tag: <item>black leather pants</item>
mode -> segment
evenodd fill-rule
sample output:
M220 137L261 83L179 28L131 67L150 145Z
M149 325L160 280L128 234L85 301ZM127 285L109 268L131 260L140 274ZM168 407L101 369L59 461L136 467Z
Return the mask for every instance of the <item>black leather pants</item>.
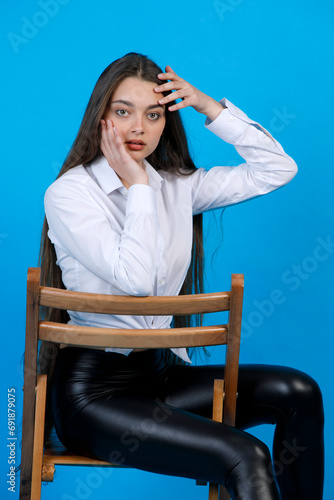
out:
M52 404L56 430L60 439L65 446L83 454L157 473L192 478L225 485L233 499L244 500L308 500L321 500L323 483L323 417L322 396L315 381L302 372L284 367L260 365L241 365L239 375L237 417L236 429L211 420L213 384L214 378L223 378L224 366L167 365L159 349L123 355L90 349L70 348L61 349L57 359L52 390ZM243 430L264 423L276 424L272 457L263 443Z

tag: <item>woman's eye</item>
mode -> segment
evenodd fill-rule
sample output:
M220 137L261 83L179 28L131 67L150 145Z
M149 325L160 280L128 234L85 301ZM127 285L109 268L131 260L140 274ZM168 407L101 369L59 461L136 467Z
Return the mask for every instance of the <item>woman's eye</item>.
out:
M127 111L123 109L120 109L116 111L116 115L117 114L120 116L126 116L128 112Z
M159 114L154 112L155 113L149 113L148 117L149 117L150 120L156 120L158 119L160 115Z

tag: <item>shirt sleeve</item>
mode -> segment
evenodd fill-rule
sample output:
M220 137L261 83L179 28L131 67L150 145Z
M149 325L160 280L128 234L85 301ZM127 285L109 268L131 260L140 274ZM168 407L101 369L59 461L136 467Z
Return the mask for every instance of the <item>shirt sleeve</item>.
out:
M135 185L129 188L124 227L118 230L112 225L98 199L94 199L94 191L83 186L79 182L69 181L61 182L62 177L47 189L45 197L45 211L49 226L49 236L52 242L70 256L76 260L90 272L126 294L135 295L151 295L154 285L157 224L156 202L154 190L147 185ZM119 224L115 218L115 225Z
M268 193L288 183L297 174L297 167L293 159L286 154L280 144L259 124L251 120L239 109L227 100L224 99L220 102L226 106L214 121L206 120L205 125L208 129L226 142L232 144L240 155L246 162L236 167L220 166L214 167L208 170L201 168L193 175L193 214L245 201L250 198Z

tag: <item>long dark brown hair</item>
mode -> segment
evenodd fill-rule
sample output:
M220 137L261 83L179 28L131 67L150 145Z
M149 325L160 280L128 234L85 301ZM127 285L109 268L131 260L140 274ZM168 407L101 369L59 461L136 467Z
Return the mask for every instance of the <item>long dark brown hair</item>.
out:
M163 81L157 78L158 73L162 73L162 69L146 56L131 52L110 64L103 72L95 85L82 120L77 136L66 158L57 178L61 177L67 171L79 165L87 166L103 154L100 148L100 122L114 92L119 84L128 77L134 77L160 85ZM166 124L159 143L155 150L146 160L157 170L171 171L178 175L191 175L196 168L190 156L185 132L179 111L166 112ZM193 241L191 265L181 290L180 294L195 293L203 292L203 252L202 219L201 214L193 217ZM53 245L48 237L48 224L45 218L42 233L40 255L41 277L41 283L45 286L64 288L60 269L56 263L56 253ZM57 343L41 342L39 357L39 373L48 373L51 382L56 357L59 347ZM66 322L69 318L66 312L53 309L43 310L43 317L52 321L61 321ZM187 326L193 321L198 322L200 318L174 317L173 326ZM51 419L47 417L46 433L48 433L52 425ZM49 406L46 412L50 413Z

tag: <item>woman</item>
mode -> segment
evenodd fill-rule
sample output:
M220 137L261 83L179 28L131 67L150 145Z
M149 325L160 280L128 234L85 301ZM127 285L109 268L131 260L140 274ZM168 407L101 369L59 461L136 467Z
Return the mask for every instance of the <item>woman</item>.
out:
M202 252L201 213L235 203L272 191L290 181L296 173L296 165L269 133L225 99L217 102L182 79L167 65L165 73L144 55L130 53L110 65L99 78L87 107L78 135L57 179L47 191L45 198L46 219L42 255L42 269L45 283L75 290L112 294L149 295L175 295L182 291L201 290ZM60 346L55 365L51 397L54 423L59 437L66 446L78 452L154 472L204 480L225 485L233 498L254 500L322 498L323 466L323 414L321 393L316 383L307 375L292 369L268 366L240 366L236 429L210 420L213 380L223 377L223 366L191 366L186 349L175 349L167 354L159 350L92 349ZM179 110L188 106L206 116L206 127L227 142L232 143L246 162L238 167L216 167L209 170L196 169L190 157ZM71 323L122 328L167 328L171 322L169 317L127 317L70 312ZM267 446L242 430L263 423L276 423L272 463Z

